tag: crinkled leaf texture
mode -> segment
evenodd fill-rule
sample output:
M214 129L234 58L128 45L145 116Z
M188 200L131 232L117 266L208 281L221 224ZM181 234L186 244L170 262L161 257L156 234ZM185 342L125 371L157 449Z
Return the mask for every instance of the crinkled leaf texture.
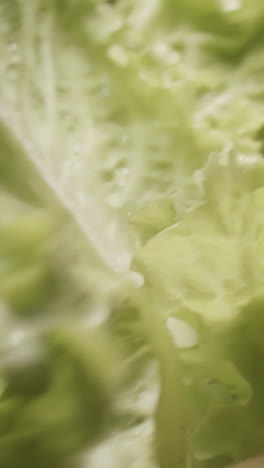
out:
M242 459L263 451L263 403L262 398L264 381L261 370L261 358L263 351L262 337L264 331L262 294L264 265L262 257L264 228L263 217L264 190L260 185L259 173L264 170L262 161L248 169L240 167L231 155L228 163L224 165L220 158L210 159L203 173L204 203L189 212L176 224L161 231L153 237L136 253L135 267L144 273L146 288L151 291L151 299L148 303L150 316L160 315L168 325L169 332L171 332L168 319L177 318L184 321L196 330L198 338L196 342L179 351L181 360L184 386L187 397L187 418L189 426L189 435L195 466L216 466L222 466L223 461ZM143 287L141 295L148 294Z

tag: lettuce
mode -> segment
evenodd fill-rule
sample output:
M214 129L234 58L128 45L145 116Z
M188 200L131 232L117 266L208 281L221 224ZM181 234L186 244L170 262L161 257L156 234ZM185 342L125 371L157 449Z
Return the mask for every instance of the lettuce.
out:
M151 309L148 321L154 320L153 315L163 318L176 345L182 349L179 356L182 366L183 381L187 387L184 391L189 421L189 436L194 460L206 460L222 455L232 458L250 456L263 450L261 431L259 426L257 440L249 442L253 426L248 424L249 413L261 414L261 401L255 402L256 394L262 387L261 372L255 371L255 389L247 373L253 371L252 364L256 358L256 336L262 333L261 317L262 309L262 277L263 263L259 253L262 249L263 229L262 215L263 189L258 186L259 181L252 176L252 172L231 164L223 167L216 161L210 161L204 175L205 201L198 207L188 212L182 220L154 236L137 252L135 266L143 272L148 293L141 289L144 300L141 314L145 317L147 307ZM177 333L182 321L197 332L196 339L181 328L178 333L182 343L177 338ZM162 345L157 352L161 366L166 347ZM176 435L166 451L175 451ZM166 454L161 454L161 466L170 466L162 460ZM146 303L145 294L150 294L151 298ZM172 402L168 413L172 415ZM262 162L256 171L262 169ZM167 384L172 388L172 380ZM160 428L161 434L166 431Z
M264 216L263 43L264 8L261 1L127 0L106 1L100 0L0 0L0 337L0 466L7 468L98 468L220 468L263 453L264 381L262 377L263 333Z

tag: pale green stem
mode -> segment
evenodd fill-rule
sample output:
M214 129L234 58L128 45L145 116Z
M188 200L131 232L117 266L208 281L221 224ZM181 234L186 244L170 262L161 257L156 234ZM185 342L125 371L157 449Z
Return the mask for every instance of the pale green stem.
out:
M185 409L184 394L181 372L181 366L177 355L177 351L168 332L165 324L151 297L151 291L144 290L140 291L136 300L141 311L141 315L149 335L151 344L159 362L160 372L160 393L156 413L156 424L155 445L157 458L160 468L189 468L188 450Z

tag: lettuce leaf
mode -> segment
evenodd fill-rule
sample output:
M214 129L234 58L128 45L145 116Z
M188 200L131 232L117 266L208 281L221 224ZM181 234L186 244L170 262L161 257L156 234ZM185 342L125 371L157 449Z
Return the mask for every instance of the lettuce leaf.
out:
M117 468L220 468L263 451L262 312L264 174L263 153L263 43L264 5L258 0L229 1L189 0L62 0L0 0L0 326L0 465L5 467L80 468L92 467Z
M135 267L144 274L146 287L151 290L151 298L148 302L153 320L155 315L162 317L168 328L168 334L175 338L172 327L179 328L178 318L197 331L197 340L192 343L186 334L186 343L179 355L183 367L182 378L186 384L187 408L189 423L189 435L194 461L212 459L210 466L217 466L219 455L235 460L255 454L263 450L261 435L252 441L251 437L253 425L257 424L256 432L262 434L259 424L251 419L260 414L262 404L257 395L262 393L262 375L257 369L253 379L249 374L253 369L252 363L256 357L256 338L262 334L262 302L254 303L262 293L263 262L259 253L262 249L263 231L262 213L263 187L259 187L259 171L263 171L263 162L246 171L231 157L229 162L224 166L218 158L210 161L204 171L204 186L205 200L200 206L190 211L176 224L153 236L137 253ZM167 452L173 453L177 438L175 433ZM158 355L166 353L164 344ZM142 288L141 295L150 294ZM183 328L179 333L183 342ZM146 314L146 303L141 314ZM175 346L179 347L176 334Z

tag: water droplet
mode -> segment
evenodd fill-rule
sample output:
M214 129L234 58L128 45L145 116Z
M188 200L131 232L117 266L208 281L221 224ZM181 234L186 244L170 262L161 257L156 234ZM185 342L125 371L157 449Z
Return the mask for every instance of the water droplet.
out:
M129 271L129 277L135 285L137 287L141 287L143 286L145 281L144 276L140 273L131 271L130 273Z
M128 141L128 135L127 134L123 134L121 137L121 142L124 143Z
M18 50L17 49L17 44L16 43L12 43L8 45L9 50L14 51Z
M108 54L109 58L117 64L121 66L123 66L127 65L128 59L127 53L125 51L121 46L117 45L112 45L108 50Z
M241 8L241 1L239 0L220 0L220 4L223 10L227 12L232 12L237 10Z
M183 349L194 347L198 344L198 335L195 329L190 326L189 324L182 320L175 317L168 317L166 324L176 346Z
M12 346L16 346L22 343L25 339L27 335L27 334L24 330L20 329L22 330L15 330L10 336L10 343Z

